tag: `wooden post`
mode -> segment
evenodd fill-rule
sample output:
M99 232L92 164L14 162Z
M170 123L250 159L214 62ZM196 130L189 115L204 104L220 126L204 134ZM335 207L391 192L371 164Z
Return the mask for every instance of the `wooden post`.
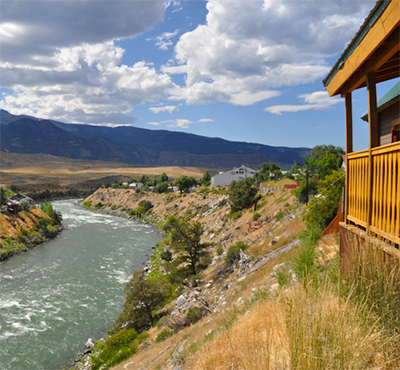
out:
M368 111L369 133L369 148L368 171L368 187L367 220L367 235L370 235L370 229L372 210L373 178L373 169L372 152L372 148L379 146L379 136L378 121L377 104L376 87L375 72L369 72L366 76L367 87L368 101Z
M308 174L309 176L308 167L306 170L306 204L308 204L309 200L309 187L308 180L309 182Z
M344 222L347 223L348 208L349 200L349 167L348 154L353 153L353 132L352 101L352 97L351 92L345 94L345 108L346 130L346 156L345 160L346 172L345 193L344 199Z

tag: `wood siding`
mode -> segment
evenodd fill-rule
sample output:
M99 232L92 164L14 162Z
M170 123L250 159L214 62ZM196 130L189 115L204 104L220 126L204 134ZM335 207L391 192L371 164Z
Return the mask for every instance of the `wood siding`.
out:
M392 121L399 117L400 108L399 101L395 103L378 113L379 131L380 141L380 145L386 145L391 143L391 137Z

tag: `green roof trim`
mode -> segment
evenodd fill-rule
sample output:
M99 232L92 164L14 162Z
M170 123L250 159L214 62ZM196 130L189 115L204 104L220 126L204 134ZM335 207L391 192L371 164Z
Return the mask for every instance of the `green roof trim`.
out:
M400 99L400 80L377 102L377 108L378 112ZM366 121L368 120L368 111L364 113L364 114L361 118Z
M364 38L373 25L383 12L392 0L380 0L375 6L372 10L362 26L351 42L349 44L339 59L331 70L327 76L323 81L324 87L326 87L339 70L341 67L350 56Z

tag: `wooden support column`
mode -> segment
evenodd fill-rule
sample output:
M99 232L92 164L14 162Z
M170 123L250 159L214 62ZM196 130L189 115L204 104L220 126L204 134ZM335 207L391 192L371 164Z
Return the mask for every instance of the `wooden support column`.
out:
M344 222L347 223L348 208L349 200L349 169L348 154L353 153L353 128L352 105L352 97L351 92L345 94L345 109L346 131L346 157L345 161L346 171L345 192L344 203Z
M375 72L369 72L366 76L367 87L368 101L368 111L369 133L369 149L368 172L368 188L367 221L367 234L370 235L370 228L372 211L373 177L373 168L372 153L372 149L379 146L379 132L378 123L377 102L376 87Z

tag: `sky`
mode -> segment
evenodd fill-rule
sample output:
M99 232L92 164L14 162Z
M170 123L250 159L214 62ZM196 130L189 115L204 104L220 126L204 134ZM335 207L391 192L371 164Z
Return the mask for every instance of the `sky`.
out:
M135 0L32 0L28 1L2 0L0 4L0 107L15 115L23 114L70 123L105 125L109 126L128 125L149 129L177 131L230 140L291 147L312 147L323 144L345 146L344 99L328 96L322 82L375 5L375 0L191 0L187 1ZM360 117L367 111L366 88L353 92L354 150L368 148L368 126ZM378 85L378 99L392 86L393 82Z

